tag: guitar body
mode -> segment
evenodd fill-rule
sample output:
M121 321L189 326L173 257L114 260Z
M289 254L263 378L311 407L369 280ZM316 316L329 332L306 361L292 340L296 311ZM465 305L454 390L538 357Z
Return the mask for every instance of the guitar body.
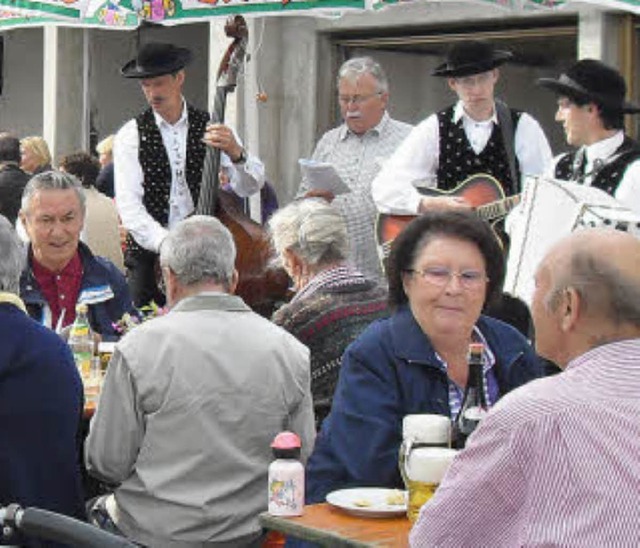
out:
M512 206L503 206L504 201L513 201L514 205L519 201L517 197L506 198L501 184L493 177L487 174L476 174L469 177L453 189L447 191L429 188L418 188L420 193L427 196L441 196L462 197L480 212L480 216L488 220L498 220L505 215ZM379 214L376 225L376 235L378 244L381 248L383 257L387 257L392 242L405 227L410 222L418 215L405 215Z

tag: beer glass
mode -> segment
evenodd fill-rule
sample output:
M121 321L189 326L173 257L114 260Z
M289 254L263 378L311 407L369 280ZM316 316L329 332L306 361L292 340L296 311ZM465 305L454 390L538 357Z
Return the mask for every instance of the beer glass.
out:
M434 494L457 452L453 449L440 447L419 447L410 452L405 462L405 481L408 491L408 497L407 516L411 522L415 522L421 508Z
M422 415L407 415L403 420L403 442L400 449L399 466L406 487L409 493L407 515L411 521L415 521L422 505L431 498L456 452L450 448L451 420L448 416L429 414Z

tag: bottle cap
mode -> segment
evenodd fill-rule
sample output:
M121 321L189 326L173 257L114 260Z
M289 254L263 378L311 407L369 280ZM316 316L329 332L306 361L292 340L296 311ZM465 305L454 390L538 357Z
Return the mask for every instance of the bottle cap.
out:
M484 344L480 342L476 342L474 343L470 343L469 346L469 354L482 354L484 351Z
M289 431L285 431L276 435L271 445L273 449L285 450L290 449L299 449L301 446L301 441L297 434Z
M85 303L78 303L76 306L76 313L81 314L86 314L88 311L88 305Z

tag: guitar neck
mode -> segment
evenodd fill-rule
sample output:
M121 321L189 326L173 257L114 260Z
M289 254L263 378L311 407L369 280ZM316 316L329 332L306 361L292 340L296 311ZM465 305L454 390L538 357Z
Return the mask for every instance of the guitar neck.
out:
M477 214L483 219L489 221L505 217L520 201L520 195L516 195L500 200L481 206L476 209Z

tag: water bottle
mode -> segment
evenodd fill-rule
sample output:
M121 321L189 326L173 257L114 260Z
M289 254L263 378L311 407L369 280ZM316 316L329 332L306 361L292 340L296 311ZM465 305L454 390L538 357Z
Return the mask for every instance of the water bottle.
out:
M76 317L69 334L68 343L72 351L77 368L83 380L90 378L92 360L94 347L93 334L88 319L88 308L86 304L81 303L76 306Z
M268 510L270 514L278 516L299 516L303 514L304 510L305 487L304 468L300 460L301 440L295 433L286 431L278 434L274 439L271 445L275 459L268 467Z

